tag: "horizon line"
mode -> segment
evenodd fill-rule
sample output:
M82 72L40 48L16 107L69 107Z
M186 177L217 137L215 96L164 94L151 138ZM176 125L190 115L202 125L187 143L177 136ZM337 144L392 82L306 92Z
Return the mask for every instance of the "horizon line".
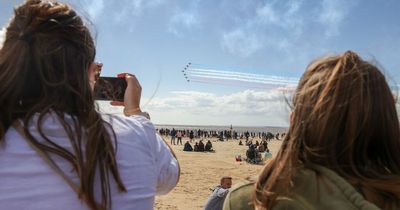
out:
M155 126L179 126L194 127L198 126L199 127L225 127L230 128L231 125L198 125L180 124L162 124L154 123ZM257 128L271 127L276 128L288 128L288 126L255 126L249 125L251 126L245 125L238 125L234 126L232 125L233 130L235 127L244 128L250 127Z

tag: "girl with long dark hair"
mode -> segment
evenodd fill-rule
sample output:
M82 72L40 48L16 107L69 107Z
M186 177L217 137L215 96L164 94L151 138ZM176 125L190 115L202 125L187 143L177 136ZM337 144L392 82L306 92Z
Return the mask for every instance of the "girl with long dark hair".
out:
M140 109L141 87L134 75L124 75L128 85L125 93L124 104L124 115L101 115L96 108L93 93L93 85L98 77L100 66L94 62L95 56L95 46L90 32L76 12L67 5L55 1L37 0L29 0L15 9L15 14L8 25L4 44L0 53L0 209L7 209L140 209L152 209L155 194L168 193L176 184L179 177L179 164L168 147L156 133L154 126Z

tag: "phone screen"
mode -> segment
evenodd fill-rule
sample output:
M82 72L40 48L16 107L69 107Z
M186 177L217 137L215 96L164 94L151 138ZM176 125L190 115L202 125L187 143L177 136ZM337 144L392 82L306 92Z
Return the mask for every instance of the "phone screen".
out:
M124 99L124 95L127 85L125 78L109 77L100 77L96 82L94 89L95 99L96 100L102 100L119 101L123 101Z

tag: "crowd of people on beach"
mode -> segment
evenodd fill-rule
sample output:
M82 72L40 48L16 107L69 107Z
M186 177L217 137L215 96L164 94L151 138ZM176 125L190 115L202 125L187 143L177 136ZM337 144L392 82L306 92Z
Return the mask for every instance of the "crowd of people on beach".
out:
M272 157L272 153L270 151L268 147L268 141L271 141L273 139L279 140L284 137L287 133L279 133L273 134L270 132L250 132L246 131L241 133L234 131L230 131L226 130L222 131L210 130L203 130L199 129L195 130L177 130L174 128L170 129L166 128L157 129L160 135L170 138L170 144L172 145L182 145L182 137L189 138L183 146L183 151L188 152L194 151L195 152L215 152L212 145L211 140L207 140L206 144L203 143L203 138L210 138L214 137L220 139L224 139L228 142L228 138L219 138L221 135L226 136L230 136L232 140L238 140L238 145L242 145L248 146L246 153L246 162L253 164L262 164L264 160ZM242 161L242 155L239 154L235 156L235 161ZM260 142L257 140L253 143L254 138L259 138ZM191 142L194 141L194 145L192 147ZM175 140L177 140L176 144L175 144ZM232 133L235 135L230 135ZM245 142L243 145L243 140ZM201 139L198 141L196 140Z
M267 140L261 140L261 142L256 141L253 145L253 143L250 139L249 141L246 141L245 144L248 148L246 152L246 160L248 163L257 164L263 163L263 161L267 159L272 157L272 154L269 149ZM236 159L237 161L241 161L241 159ZM240 146L240 141L239 144Z
M258 138L264 140L268 140L268 141L276 139L277 140L281 140L287 134L278 132L274 134L271 132L264 132L266 131L258 132L251 132L247 131L241 132L233 130L215 130L193 129L184 129L180 130L173 128L172 129L168 128L158 128L157 130L161 136L165 136L170 139L171 145L175 145L180 143L182 146L182 140L181 142L182 137L189 138L191 144L194 139L216 138L221 141L244 139L247 141L250 139Z
M345 210L400 210L400 128L395 96L378 66L364 60L356 52L350 51L317 59L308 65L293 94L288 134L274 134L267 132L238 132L231 129L221 131L160 129L156 130L148 113L142 111L140 105L142 87L134 74L122 73L117 76L127 82L123 101L112 101L112 105L124 107L121 114L105 114L99 111L94 98L95 83L99 81L102 64L95 62L96 54L95 41L85 21L68 4L49 0L27 0L15 9L14 14L6 28L6 35L0 54L0 209L52 210L57 209L92 210L153 209L155 196L166 194L177 186L181 172L179 162L171 145L182 144L183 137L189 138L184 147L189 151L194 140L194 151L213 151L211 140L204 145L203 139L214 137L222 141L234 139L240 144L248 146L247 157L251 163L259 156L261 150L268 151L268 142L274 138L283 142L280 149L257 176L256 180L245 181L231 188L232 176L223 176L218 186L213 189L204 209L245 210L253 209L268 210L304 209ZM171 138L170 144L163 139L162 135Z

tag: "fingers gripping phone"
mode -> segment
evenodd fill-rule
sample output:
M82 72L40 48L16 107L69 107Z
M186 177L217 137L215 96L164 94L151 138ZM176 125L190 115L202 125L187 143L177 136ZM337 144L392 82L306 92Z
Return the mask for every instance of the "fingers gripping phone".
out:
M127 84L125 78L109 77L99 77L99 79L97 80L94 88L95 100L101 100L120 101L124 101L124 94L127 87Z

